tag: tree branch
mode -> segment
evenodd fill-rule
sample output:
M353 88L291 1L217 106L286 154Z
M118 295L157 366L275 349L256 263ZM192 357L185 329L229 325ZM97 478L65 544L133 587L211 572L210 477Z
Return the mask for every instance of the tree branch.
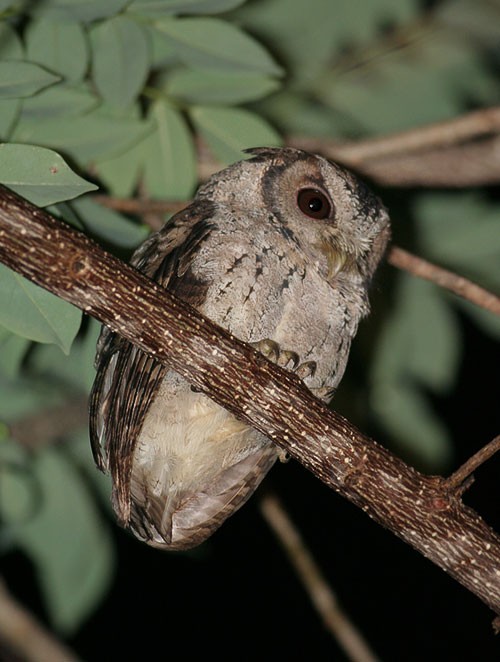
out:
M431 281L442 287L495 314L500 315L500 298L492 293L469 280L452 272L414 255L394 245L389 251L387 259L390 264L421 278Z
M500 134L500 106L469 112L455 118L380 136L349 143L341 144L315 139L303 139L311 140L304 149L310 150L312 145L319 149L326 146L328 150L335 149L336 153L335 158L340 158L353 165L360 165L366 161L372 159L423 151L441 149L475 139L479 137L491 134ZM299 142L298 137L291 142Z
M377 662L378 658L373 653L359 631L351 622L340 606L334 593L331 589L306 546L299 532L285 511L276 495L267 493L260 499L260 509L263 516L283 547L290 561L294 567L315 608L323 620L325 626L335 638L348 657L353 662Z
M500 537L472 510L463 504L458 493L449 489L445 478L422 475L358 430L346 420L314 397L297 376L268 361L251 347L235 338L132 268L102 250L95 242L4 188L0 188L0 260L19 273L95 317L141 349L172 368L220 405L267 436L328 485L442 568L500 614Z
M468 484L468 480L472 478L472 474L478 467L489 459L500 450L500 435L496 437L476 453L470 458L450 476L448 477L447 481L448 489L455 490L461 489L462 492L465 491L464 486Z
M36 412L20 420L16 420L8 425L10 436L23 446L31 450L39 449L64 437L68 431L83 428L88 424L87 405L87 398L83 396L74 396L63 404Z
M343 143L323 139L291 137L286 142L291 146L322 154L381 184L402 187L422 186L431 187L457 187L490 185L500 182L500 107L493 107L465 114L457 118L368 139Z
M0 576L0 649L2 641L10 651L20 656L20 659L26 662L38 662L42 661L53 662L77 662L77 657L67 647L57 640L35 620L33 616L11 596L4 582ZM0 650L0 656L3 660L2 650Z
M189 201L180 201L152 200L132 198L121 198L99 194L93 195L93 200L105 207L124 213L142 216L153 213L158 214L175 213L185 208L189 203Z

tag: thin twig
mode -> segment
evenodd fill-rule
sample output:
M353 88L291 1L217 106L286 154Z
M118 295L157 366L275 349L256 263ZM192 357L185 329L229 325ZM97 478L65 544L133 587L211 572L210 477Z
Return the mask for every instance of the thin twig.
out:
M0 641L13 653L25 662L79 662L75 654L59 641L41 625L27 609L15 600L8 590L4 581L0 577ZM2 646L0 642L0 658L2 658Z
M377 658L371 650L358 629L354 626L340 606L336 597L306 546L299 532L290 519L276 495L268 493L260 499L260 509L264 518L284 548L289 560L294 567L299 578L308 594L311 601L323 620L325 626L338 642L350 660L354 662L377 662Z
M8 426L10 436L23 446L30 449L38 449L49 444L54 443L57 439L62 438L67 434L68 430L74 430L88 425L87 397L81 396L72 398L60 405L39 411L25 418L13 422Z
M402 153L380 158L368 159L357 165L341 158L332 151L330 156L356 171L360 174L375 181L380 185L395 187L458 188L493 185L500 182L500 136L496 135L472 142L421 152Z
M150 200L130 198L121 198L99 194L92 197L94 201L106 207L123 213L134 214L141 216L149 214L175 213L183 209L190 201L177 201L155 200Z
M463 465L447 478L445 482L450 490L455 490L460 488L464 483L479 466L488 460L496 453L500 450L500 434L482 448L464 463Z
M500 297L494 294L465 278L414 255L399 247L393 246L388 255L387 259L390 264L421 278L431 281L442 287L495 314L500 315Z
M292 137L288 142L291 146L299 146L304 149L313 150L319 150L325 153L333 153L335 158L348 162L353 166L362 164L366 160L383 158L397 154L408 153L418 151L432 150L458 144L492 133L500 133L500 106L471 112L450 120L442 121L403 131L377 137L344 144L329 142L322 139Z

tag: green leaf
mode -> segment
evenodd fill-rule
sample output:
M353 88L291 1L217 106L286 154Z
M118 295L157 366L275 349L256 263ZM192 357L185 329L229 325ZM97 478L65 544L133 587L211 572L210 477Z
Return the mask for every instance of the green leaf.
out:
M393 314L380 337L379 347L373 369L375 379L380 382L392 382L410 379L417 380L428 388L441 392L449 388L455 379L460 355L461 345L458 329L458 322L449 305L446 295L433 284L402 274L399 279L397 296Z
M111 494L112 490L111 478L109 474L104 474L96 468L90 449L90 442L88 429L78 431L72 435L71 440L67 447L69 455L90 480L102 505L106 508L110 515L114 521L115 517L112 508Z
M278 81L268 76L260 74L252 74L181 69L175 72L168 79L166 90L169 96L176 97L188 103L205 104L236 104L256 100L276 90L281 85Z
M84 197L72 203L72 207L76 211L86 230L92 233L116 246L127 249L134 248L146 238L149 233L147 226L132 222L131 220L120 214L99 204L88 198Z
M146 80L149 70L151 59L150 45L148 39L148 33L139 23L124 16L119 16L100 24L91 31L93 66L93 78L101 96L110 103L120 106L126 106L131 103L140 92Z
M42 381L32 377L27 377L23 371L15 377L3 375L0 371L0 391L2 395L0 399L0 419L9 422L15 421L27 416L40 409L60 405L62 401L60 386L52 383L48 383L46 379Z
M478 98L483 103L495 103L497 82L483 65L480 55L469 42L445 31L429 28L429 33L406 49L394 49L390 52L383 52L364 62L357 63L342 73L336 72L320 76L314 86L314 94L333 109L349 116L369 132L392 132L455 116L462 111L462 98Z
M56 344L67 354L80 326L81 312L73 306L20 276L3 265L0 265L0 325L22 337L39 342Z
M101 0L44 0L41 2L33 3L33 6L29 8L32 15L41 15L45 18L65 21L70 20L86 22L90 22L118 14L131 0L107 0L104 2Z
M182 60L194 67L227 71L241 71L274 75L280 75L282 71L269 54L258 42L233 25L220 19L206 18L184 18L180 19L164 19L155 25L169 40Z
M310 135L315 137L324 136L330 139L339 136L344 136L343 129L338 116L324 105L313 101L299 92L292 92L290 87L285 87L277 93L259 102L259 111L280 130L282 134Z
M152 53L151 58L151 68L156 69L162 69L178 63L179 59L176 53L174 46L166 39L164 34L158 30L152 24L148 24L144 27L148 30Z
M245 0L135 0L127 9L127 11L150 17L160 17L173 14L212 14L220 12L224 12L237 7L245 2Z
M97 175L109 190L110 194L120 197L130 197L136 189L139 178L143 165L143 161L144 149L142 143L132 146L125 152L115 157L106 159L95 163L95 168Z
M457 320L448 306L446 295L430 283L402 274L399 278L399 284L394 311L381 334L374 363L372 367L372 405L383 424L396 437L396 442L435 469L438 465L431 464L445 461L449 452L449 436L423 392L422 387L442 392L449 388L456 377L461 347Z
M50 150L32 145L10 144L0 144L0 182L12 189L38 206L46 206L59 201L70 199L82 194L96 189L97 187L76 175L58 154Z
M481 42L496 48L500 34L500 8L497 2L477 2L477 0L450 0L439 3L436 7L435 15L439 22L465 32L469 35L471 35Z
M252 147L282 145L281 138L267 122L257 115L249 111L235 108L211 107L198 106L191 109L190 115L195 125L209 145L218 159L227 164L239 160L243 157L242 150Z
M400 285L397 313L407 335L408 351L405 363L405 371L429 387L437 391L443 391L449 388L456 378L461 346L458 330L458 321L450 307L446 295L432 283L411 277L404 277Z
M12 140L16 142L42 145L57 149L72 157L80 164L85 165L95 159L109 158L125 151L131 146L139 141L150 129L149 125L139 120L126 118L114 115L107 109L99 108L83 116L45 119L24 118L17 125L12 135Z
M6 22L0 23L0 56L2 60L24 60L24 50L22 42L16 31Z
M46 382L60 384L65 392L78 392L89 393L95 377L94 361L96 352L96 345L100 332L101 326L95 319L89 319L84 334L79 334L77 339L73 342L69 356L65 356L56 345L36 345L30 354L29 361L30 374L35 375Z
M425 255L469 274L476 274L484 282L500 285L500 272L495 266L500 262L500 236L498 219L500 211L500 205L485 200L476 193L436 193L422 193L415 201L419 245Z
M143 143L144 173L144 183L149 194L153 197L177 200L187 200L192 194L197 181L195 152L192 138L187 125L182 115L164 100L156 102L153 106L151 115L154 123L155 129Z
M30 98L25 99L22 103L22 118L27 119L31 118L35 120L40 119L60 117L64 119L70 117L81 115L97 107L101 101L98 98L84 87L77 88L63 84L60 84L44 90Z
M13 5L15 0L0 0L0 11L3 11L7 9L12 5Z
M38 91L60 80L60 77L52 74L39 65L29 62L15 61L0 61L0 99L24 98L33 95Z
M296 81L308 85L318 76L328 71L344 51L350 57L357 43L373 40L380 36L380 27L418 18L419 7L417 0L379 0L362 4L348 0L279 0L269 0L265 2L248 2L235 12L235 20L267 44L272 44L273 51L286 65L287 73ZM359 59L353 66L359 65Z
M103 596L110 582L113 564L113 552L109 535L84 480L72 462L55 449L49 448L37 455L33 464L34 476L38 483L40 494L39 508L35 516L16 531L16 541L34 562L52 621L57 629L67 634L73 632L92 611Z
M30 345L30 341L12 333L0 326L0 373L9 378L15 377L18 373L23 359Z
M26 34L27 58L62 76L69 81L80 81L85 75L88 65L88 47L85 33L81 25L75 22L60 22L41 19L30 22Z
M5 99L0 101L0 141L4 141L8 140L14 128L20 113L22 101L19 99Z
M10 529L10 536L15 535L17 529L33 515L36 505L37 490L25 461L7 461L2 457L0 461L0 518L2 525ZM6 447L14 450L17 445L11 438L0 441L0 454L4 456Z
M427 399L415 385L400 382L381 385L374 391L371 403L374 410L394 437L396 446L426 468L434 471L448 467L452 458L452 449L450 436L447 430L432 409Z

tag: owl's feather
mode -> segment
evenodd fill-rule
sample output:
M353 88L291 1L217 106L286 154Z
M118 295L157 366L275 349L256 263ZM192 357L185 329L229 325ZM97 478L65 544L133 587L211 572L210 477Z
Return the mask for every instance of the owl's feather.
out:
M268 338L317 368L304 379L307 385L328 400L342 377L351 343L360 319L368 312L367 286L389 238L388 216L378 201L352 174L320 158L295 149L255 149L253 159L233 165L216 175L200 189L192 204L149 238L135 253L131 264L244 341L257 342ZM91 396L91 439L97 466L112 473L113 501L119 520L146 543L166 549L184 549L201 543L248 499L277 458L277 449L264 436L240 422L201 393L194 392L184 379L106 329L99 338L96 379ZM312 192L313 203L325 202L325 215L302 208L298 192Z

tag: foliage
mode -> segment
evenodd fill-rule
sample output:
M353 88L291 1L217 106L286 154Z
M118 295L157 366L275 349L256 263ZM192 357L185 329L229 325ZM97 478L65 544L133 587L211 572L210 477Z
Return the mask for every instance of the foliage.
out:
M38 1L0 0L0 182L86 231L122 256L144 239L147 231L137 220L111 211L91 200L95 188L123 198L140 191L155 199L188 200L197 185L196 140L202 139L222 166L239 159L245 147L281 143L285 134L304 134L334 138L360 138L456 116L470 107L498 103L498 2L463 0L423 3L413 0L265 0L244 2L240 0L42 0ZM27 453L8 437L7 426L0 442L0 552L18 546L34 561L53 623L67 632L77 627L101 600L113 567L107 524L95 499L103 491L102 477L92 469L84 431L73 430L64 446ZM454 388L462 351L458 310L464 310L486 334L500 335L500 324L491 315L460 303L434 286L399 274L377 284L377 313L353 351L370 358L370 401L374 418L401 449L435 470L449 461L453 448L448 429L435 413L431 398ZM89 388L97 324L81 324L79 311L0 267L0 381L2 385L1 419L7 424ZM500 234L498 228L499 201L483 193L411 192L404 203L389 190L382 193L388 207L395 200L394 235L401 244L488 287L499 289ZM347 413L356 418L356 408L346 404Z

